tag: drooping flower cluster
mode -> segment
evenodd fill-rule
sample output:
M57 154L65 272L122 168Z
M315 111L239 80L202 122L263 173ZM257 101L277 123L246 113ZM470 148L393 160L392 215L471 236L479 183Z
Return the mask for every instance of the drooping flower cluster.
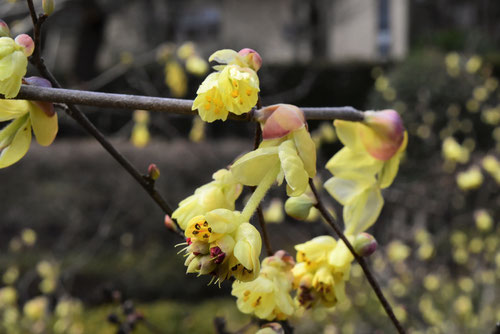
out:
M332 236L319 236L305 243L294 246L297 251L297 263L292 271L294 276L294 288L297 289L296 302L301 306L307 309L316 306L332 307L345 298L344 284L349 278L351 263L354 258L342 241L336 241Z
M0 130L0 168L4 168L13 164L20 160L27 152L31 143L31 129L34 133L37 141L41 146L49 146L53 141L58 131L58 120L57 115L54 111L52 103L38 102L34 102L22 100L0 100L0 122L11 121L7 126ZM25 79L28 84L43 86L51 86L47 80L40 78L32 77Z
M363 122L351 122L338 120L334 122L338 136L345 146L331 158L326 167L334 176L325 183L325 188L336 200L344 206L343 216L346 227L345 234L354 235L362 232L371 226L379 216L384 203L381 190L391 185L398 171L400 160L407 144L407 135L400 117L395 110L385 110L378 112L365 112L365 118Z
M242 187L235 179L230 171L226 169L221 169L213 174L213 181L196 189L195 193L180 202L178 208L172 213L172 218L177 220L180 227L185 231L191 218L199 215L203 215L208 212L215 209L221 208L230 210L234 210L235 206L235 202L241 193Z
M287 184L287 195L292 196L299 196L306 191L309 179L316 175L316 149L307 128L303 111L293 105L279 104L262 109L257 116L262 123L263 140L257 149L246 154L233 163L231 170L236 179L242 184L252 186L259 185L267 175L272 174L274 179L280 184L285 180Z
M214 66L215 72L210 74L199 87L192 109L198 111L201 118L207 122L212 122L219 119L225 121L229 112L239 115L249 112L256 104L258 99L259 85L259 80L256 73L262 64L261 56L255 51L250 49L243 49L238 52L227 49L214 52L209 59L209 61L215 61L221 65Z
M290 294L292 289L293 276L291 270L295 264L293 258L284 251L280 250L273 255L264 259L259 276L254 280L250 282L242 282L234 281L232 288L232 295L237 297L237 306L240 311L247 314L254 314L261 319L282 321L286 319L293 314L295 310L293 301Z
M260 263L259 259L262 243L259 232L250 224L243 220L240 212L223 209L215 209L203 215L193 217L188 223L185 232L187 246L184 250L187 256L185 263L187 267L187 273L196 273L200 275L209 274L215 276L215 282L221 282L232 277L242 281L252 281L260 272Z

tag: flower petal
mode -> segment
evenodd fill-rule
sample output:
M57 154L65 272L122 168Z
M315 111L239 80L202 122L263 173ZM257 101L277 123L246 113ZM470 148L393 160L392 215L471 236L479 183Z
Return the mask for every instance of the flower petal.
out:
M360 140L358 130L359 132L358 126L361 126L357 122L353 122L341 120L335 120L334 125L338 136L341 142L347 147L352 149L361 148L362 144Z
M316 175L316 147L308 131L305 126L297 130L293 131L292 135L294 140L297 151L302 160L304 167L308 174L311 179Z
M284 172L288 187L287 188L287 196L298 196L306 191L308 184L309 176L305 170L304 165L296 150L293 140L288 140L279 145L279 156L282 168Z
M17 118L27 113L28 113L30 107L28 101L22 100L0 100L0 122L1 122Z
M58 131L58 118L56 113L52 116L48 116L41 108L34 103L31 103L30 114L31 122L34 134L38 143L43 146L48 146L52 143L56 136Z
M332 174L339 177L343 177L343 174L356 172L362 175L366 174L375 175L379 171L382 166L383 162L376 159L371 156L363 149L354 150L349 147L344 147L339 151L327 162L326 167Z
M343 214L345 225L345 234L356 235L368 229L376 220L380 214L384 201L380 191L377 185L375 185L366 189L359 195L346 205L343 210Z
M230 169L237 181L245 185L252 186L257 186L267 173L279 162L278 151L278 147L265 147L249 152L234 162Z
M340 204L345 205L351 202L355 198L361 194L364 190L371 186L375 183L375 178L370 176L365 176L360 174L359 176L355 175L351 178L347 178L333 177L326 181L324 185L325 189L329 192L331 196L335 198Z
M0 147L1 151L0 158L0 169L11 165L20 160L28 151L31 141L31 129L29 116L27 116L17 119L0 131Z

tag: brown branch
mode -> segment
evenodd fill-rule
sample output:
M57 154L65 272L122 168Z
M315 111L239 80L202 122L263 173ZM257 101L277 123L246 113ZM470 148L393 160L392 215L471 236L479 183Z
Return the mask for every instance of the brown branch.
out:
M333 228L338 237L343 241L360 265L367 279L378 298L388 316L400 334L406 333L404 329L396 317L389 303L385 297L381 289L364 258L358 255L349 241L340 228L335 222L333 218L324 205L319 195L312 179L309 179L309 184L317 202L315 206L329 225Z
M19 93L15 99L20 99L36 101L45 101L49 102L92 106L106 108L129 109L140 109L152 111L191 115L197 115L197 111L192 109L192 100L134 95L118 94L54 88L40 87L22 85ZM338 119L352 121L361 121L365 118L363 112L347 105L346 107L327 107L319 108L301 107L305 114L307 120L329 120ZM235 115L230 113L228 117L229 119L241 121L256 121L252 113L241 115ZM32 62L38 67L39 60L32 57Z
M144 176L118 151L80 110L78 107L70 103L65 103L67 106L66 112L71 117L100 143L107 152L134 178L165 213L171 216L173 211L169 205L156 190L153 183L149 181L147 177ZM61 86L57 80L44 64L39 52L30 57L30 61L38 70L42 76L51 82L52 86L56 87L60 90ZM35 36L40 36L41 24L43 20L36 20L36 13L33 5L32 0L27 0L31 15L33 19ZM179 227L176 221L174 221L178 228L177 233L183 237ZM40 40L37 41L40 45Z

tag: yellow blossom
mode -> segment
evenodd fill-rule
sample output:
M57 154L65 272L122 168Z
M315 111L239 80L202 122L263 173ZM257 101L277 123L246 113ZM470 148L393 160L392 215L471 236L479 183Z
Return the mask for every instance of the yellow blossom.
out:
M177 220L180 227L185 230L190 219L196 216L204 214L212 210L219 208L234 210L236 200L242 192L242 186L236 181L231 172L225 169L222 169L213 174L213 181L196 189L195 193L180 202L178 208L172 213L172 218Z
M260 273L260 263L259 259L262 243L259 232L251 224L243 221L242 216L239 212L225 209L216 209L201 215L193 217L188 223L185 232L187 247L184 248L187 258L185 262L187 273L198 273L198 275L211 274L216 278L216 282L221 282L232 277L242 281L251 281Z
M178 98L185 97L187 90L187 79L186 75L184 71L178 62L174 60L168 60L165 66L165 82L170 90L172 96Z
M305 308L317 306L333 307L336 303L345 299L345 281L349 279L350 268L353 257L343 242L338 242L333 238L329 236L319 236L303 244L297 245L295 247L297 251L297 263L292 271L294 276L294 287L298 290L296 298L299 305Z
M3 94L7 98L15 97L18 93L21 85L23 76L26 74L28 61L27 58L33 51L33 42L29 36L23 34L18 36L15 40L9 37L0 37L0 94Z
M150 139L150 134L148 128L149 119L149 115L148 111L144 110L135 110L133 118L134 122L134 126L132 130L131 137L131 141L133 145L139 148L143 148L149 143Z
M448 137L443 141L442 148L442 153L445 159L450 161L462 163L466 163L469 159L469 151L464 147L457 143L453 137Z
M23 308L24 313L27 318L33 321L36 321L41 319L44 315L47 310L48 305L48 301L46 297L42 296L40 296L32 299L27 302L26 303Z
M236 179L244 185L254 186L259 184L271 172L277 171L275 178L280 185L285 179L287 183L287 195L292 196L298 196L304 193L308 186L308 180L316 175L316 148L306 127L303 113L299 108L289 105L277 105L262 109L263 131L264 139L256 150L246 154L233 163L231 170ZM276 131L267 131L269 125L280 129Z
M237 297L237 305L239 310L244 313L250 314L254 314L261 319L282 321L293 314L294 310L294 304L290 294L292 287L293 276L290 271L294 264L293 258L284 251L278 251L275 255L265 258L262 262L261 270L259 275L255 280L248 282L244 282L234 281L232 288L232 295Z
M328 161L326 167L334 176L325 183L325 189L340 203L344 206L343 213L346 229L346 234L353 235L363 232L375 222L379 215L384 203L381 190L391 185L397 173L400 161L407 144L407 134L403 127L401 121L396 112L387 113L378 118L372 114L370 120L366 124L336 120L334 124L336 128L338 137L345 146Z
M253 106L257 103L259 88L259 81L255 67L252 62L256 58L242 55L233 50L219 50L212 55L208 60L217 62L222 65L213 66L217 72L211 73L203 82L200 86L197 92L197 96L193 103L193 110L197 109L201 118L207 122L212 122L219 119L225 121L229 112L239 115L249 112Z

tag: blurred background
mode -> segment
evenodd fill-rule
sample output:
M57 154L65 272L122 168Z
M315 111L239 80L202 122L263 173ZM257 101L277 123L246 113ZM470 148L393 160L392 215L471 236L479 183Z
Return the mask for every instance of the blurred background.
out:
M403 324L412 333L492 333L500 316L500 90L497 83L500 69L500 2L492 0L467 1L457 0L273 0L233 1L223 0L56 0L56 9L44 25L42 54L48 66L66 88L193 99L197 88L211 69L206 60L214 50L252 48L261 54L264 62L259 74L263 105L281 102L305 106L352 106L363 110L392 108L401 113L410 136L408 151L395 183L384 192L385 205L379 220L371 230L381 246L369 261ZM207 287L210 278L186 276L183 260L173 245L183 242L164 227L162 211L101 147L69 118L60 112L60 132L54 144L45 149L34 143L26 157L12 167L0 170L0 333L117 333L118 325L141 313L147 320L137 323L136 333L214 333L213 317L223 317L231 333L243 328L251 319L238 312L228 284ZM84 106L84 111L113 144L145 174L149 163L156 163L162 172L156 186L173 207L211 179L212 174L253 148L254 125L235 122L204 124L197 118L129 110L103 110ZM338 305L332 314L310 313L291 321L297 333L385 333L393 330L356 264L347 288L348 301ZM313 211L307 222L294 221L283 212L284 189L272 189L264 205L273 247L295 253L293 246L330 231ZM317 184L332 176L321 167L341 147L331 122L309 122L310 129L319 151ZM25 1L1 0L0 17L8 23L13 35L33 32ZM341 217L341 208L323 192L329 206ZM253 333L255 325L240 332ZM34 3L41 12L41 0ZM30 67L28 75L38 74Z

